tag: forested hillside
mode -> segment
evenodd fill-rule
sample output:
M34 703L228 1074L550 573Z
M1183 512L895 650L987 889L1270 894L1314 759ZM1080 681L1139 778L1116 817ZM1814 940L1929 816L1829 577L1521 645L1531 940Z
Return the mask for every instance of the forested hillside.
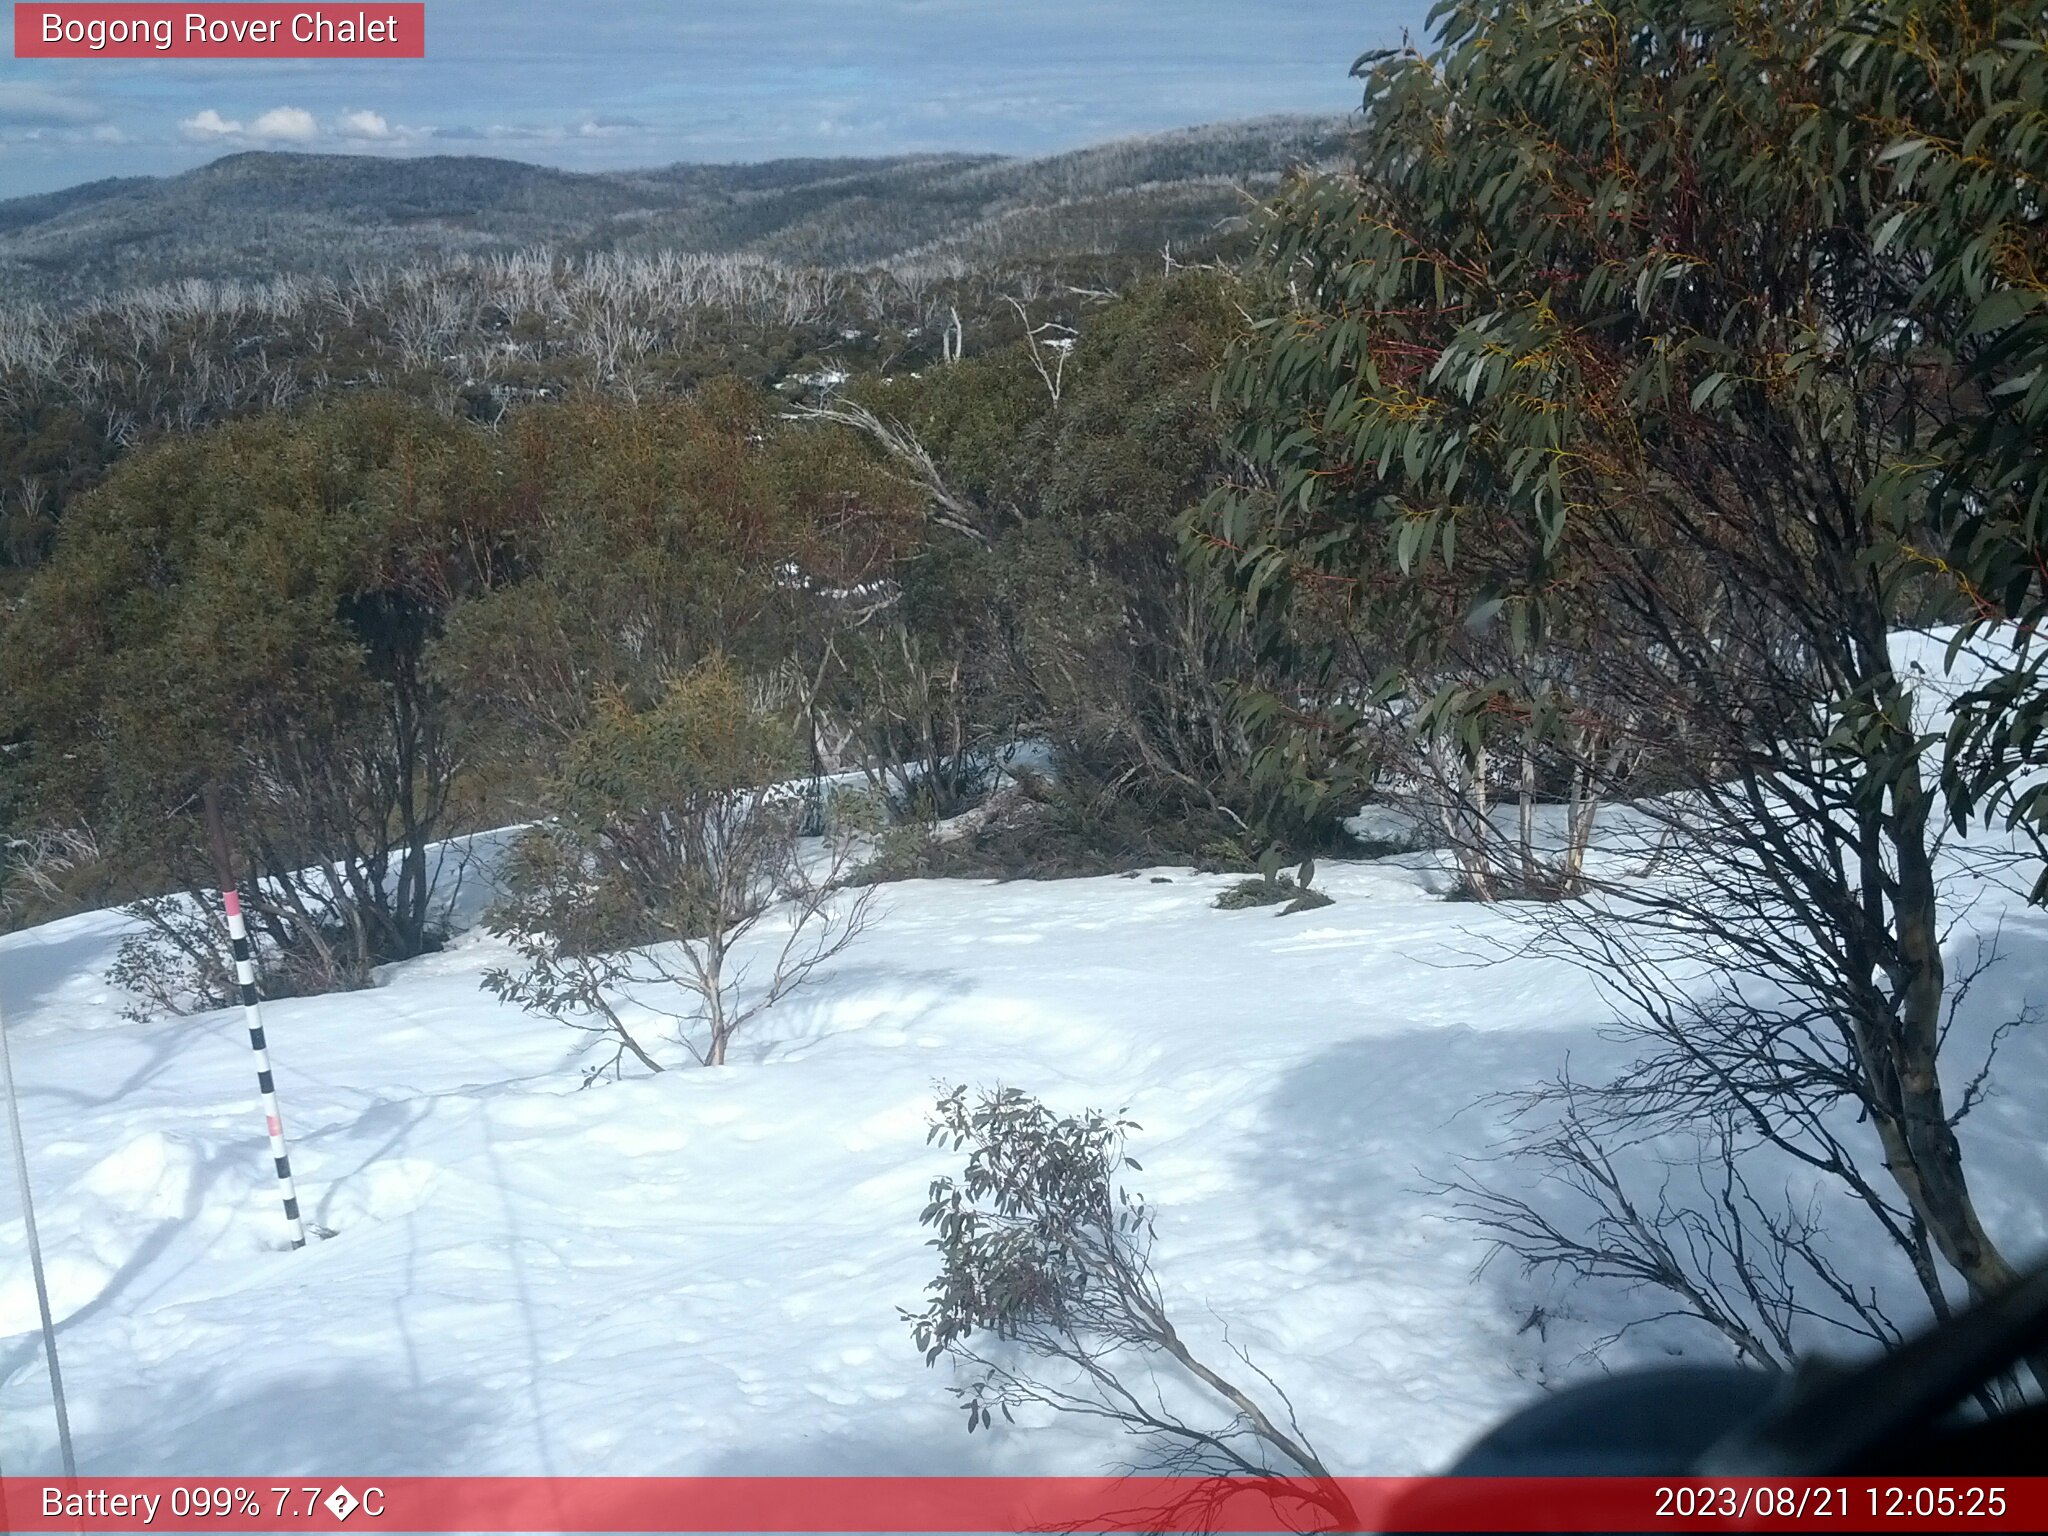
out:
M564 254L742 253L793 264L867 266L940 253L973 260L1200 246L1250 211L1245 189L1269 189L1295 165L1328 163L1342 147L1343 119L1304 117L1215 125L1032 159L953 155L678 166L635 172L573 173L497 159L439 156L403 159L262 152L235 154L178 177L109 181L0 204L0 285L11 297L70 303L119 288L201 279L265 280L290 275L330 275L424 258L501 255L543 245Z

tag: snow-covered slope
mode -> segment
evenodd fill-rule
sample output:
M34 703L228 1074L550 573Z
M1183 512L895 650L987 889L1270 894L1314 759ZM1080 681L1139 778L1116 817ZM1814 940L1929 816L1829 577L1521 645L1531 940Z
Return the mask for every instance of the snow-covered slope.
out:
M1224 880L1180 870L1051 883L911 882L885 887L875 928L738 1043L736 1064L580 1090L573 1034L480 993L478 974L506 954L480 935L388 972L372 992L267 1005L270 1040L307 1215L338 1235L287 1253L240 1023L232 1014L134 1025L100 977L125 923L100 913L0 939L0 984L11 1023L82 1467L99 1473L806 1473L1098 1471L1132 1450L1070 1424L1007 1425L972 1437L900 1319L933 1269L917 1220L928 1180L951 1160L924 1142L934 1082L1016 1085L1063 1109L1129 1107L1145 1191L1161 1210L1158 1267L1186 1332L1218 1348L1223 1327L1286 1387L1331 1464L1356 1474L1425 1470L1560 1372L1643 1299L1589 1292L1568 1303L1485 1255L1427 1188L1502 1136L1481 1095L1605 1059L1597 986L1562 964L1503 956L1517 937L1510 915L1433 895L1441 878L1420 858L1328 867L1318 878L1338 904L1291 917L1210 907ZM2048 1246L2038 1193L2048 1182L2039 1116L2048 1048L2039 1031L2008 1044L1998 1096L1965 1125L1989 1220L2021 1254ZM0 1198L0 1462L11 1474L51 1468L55 1455L18 1211ZM2048 978L2048 924L2016 910L2005 915L2006 965L1971 998L1985 1020L2003 1016ZM1631 1350L1725 1358L1711 1338L1679 1327L1632 1336ZM1539 1300L1559 1316L1524 1329Z

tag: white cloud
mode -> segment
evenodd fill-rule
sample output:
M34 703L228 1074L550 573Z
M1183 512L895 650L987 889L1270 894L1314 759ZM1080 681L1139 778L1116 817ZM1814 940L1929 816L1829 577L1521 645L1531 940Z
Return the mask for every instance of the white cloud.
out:
M304 109L292 107L278 107L262 114L250 124L249 137L266 140L309 141L318 136L318 126L312 114Z
M371 110L360 110L343 114L338 121L338 130L343 137L368 140L383 140L395 137L392 127L381 114Z
M204 109L181 121L180 129L187 139L203 142L223 142L249 145L308 144L321 137L321 127L311 112L301 108L285 106L265 111L248 122L225 117L214 108Z
M310 146L323 143L358 146L405 146L433 136L433 130L393 123L381 113L367 109L350 110L324 121L302 107L274 107L247 121L226 117L214 108L203 109L179 123L187 140L245 147Z
M577 135L584 138L597 138L616 137L644 132L647 125L639 119L631 116L611 114L593 114L585 117L577 123L574 130Z
M180 125L181 130L187 137L202 140L240 137L243 132L243 125L238 121L225 120L215 109L207 108L183 120Z
M16 123L36 125L72 125L97 121L102 115L97 106L85 99L82 92L60 92L29 82L0 80L0 123Z

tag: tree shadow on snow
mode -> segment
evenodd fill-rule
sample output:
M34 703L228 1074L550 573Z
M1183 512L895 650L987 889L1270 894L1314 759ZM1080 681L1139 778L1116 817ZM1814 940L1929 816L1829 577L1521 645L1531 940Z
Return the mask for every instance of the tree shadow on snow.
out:
M89 1299L55 1318L61 1348L63 1335L100 1315L146 1280L161 1285L176 1275L156 1273L158 1264L205 1203L208 1192L233 1165L251 1160L248 1148L241 1144L220 1147L197 1163L181 1214L156 1220L118 1268ZM43 1347L39 1333L27 1333L12 1341L6 1352L0 1354L0 1382L9 1381L17 1370L42 1357Z
M1505 1111L1486 1096L1532 1085L1553 1074L1592 1034L1436 1027L1354 1039L1315 1054L1285 1073L1268 1096L1244 1165L1247 1179L1264 1192L1267 1229L1273 1239L1327 1255L1336 1262L1374 1255L1442 1204L1429 1190L1454 1176L1462 1159L1485 1156L1500 1148L1507 1134Z
M484 1395L464 1382L443 1381L414 1386L370 1366L322 1366L286 1357L273 1362L274 1374L261 1384L226 1387L204 1374L108 1399L116 1410L77 1435L80 1472L108 1475L172 1474L193 1476L362 1474L433 1475L460 1473L471 1462L477 1434L496 1419Z
M118 1083L109 1085L104 1093L95 1094L54 1083L21 1084L21 1095L25 1104L46 1098L70 1105L75 1110L98 1110L120 1103L199 1051L218 1049L222 1061L247 1061L247 1048L233 1039L234 1023L205 1016L189 1016L157 1020L151 1029L139 1059Z
M1442 1187L1464 1173L1511 1190L1566 1226L1583 1214L1573 1192L1502 1155L1510 1138L1507 1110L1488 1096L1532 1086L1555 1074L1571 1057L1576 1068L1603 1049L1590 1024L1581 1030L1483 1030L1443 1027L1354 1039L1322 1051L1288 1071L1269 1095L1244 1163L1244 1177L1261 1192L1265 1244L1270 1254L1290 1256L1292 1272L1359 1289L1364 1349L1373 1350L1373 1330L1441 1332L1446 1358L1495 1361L1503 1372L1538 1385L1582 1361L1583 1342L1570 1329L1553 1341L1548 1318L1560 1305L1561 1287L1544 1277L1526 1275L1510 1255L1492 1258L1484 1233L1455 1217L1458 1197Z
M100 976L106 970L127 930L114 931L101 924L77 925L60 937L51 937L46 930L32 929L8 936L0 948L0 1011L4 1011L17 1038L41 1025L33 1016L51 998L80 976ZM116 1009L103 1009L107 1022L114 1021Z
M2048 1020L2043 981L2048 977L2048 915L2035 911L2006 911L1992 936L1981 922L1945 946L1951 978L1966 973L1978 959L1978 935L1996 952L1996 960L1972 980L1942 1048L1942 1076L1952 1106L1985 1059L2000 1028L1984 1097L1957 1126L1981 1215L2014 1262L2035 1265L2048 1258L2048 1205L2039 1195L2048 1185L2048 1140L2042 1136L2043 1085L2048 1083Z
M969 1439L948 1399L944 1425L921 1433L907 1426L894 1432L823 1427L794 1433L770 1443L730 1446L707 1463L690 1463L687 1475L754 1477L870 1477L967 1476L991 1474L991 1440L982 1434ZM918 1415L921 1423L928 1422L929 1415Z
M1507 1108L1486 1096L1536 1086L1568 1064L1582 1081L1604 1078L1630 1048L1600 1039L1592 1025L1576 1032L1445 1029L1350 1040L1288 1071L1268 1098L1245 1174L1264 1193L1267 1243L1323 1278L1358 1279L1367 1307L1391 1314L1389 1326L1475 1330L1471 1342L1492 1341L1484 1356L1538 1386L1626 1365L1685 1359L1727 1364L1732 1346L1702 1322L1677 1316L1664 1293L1614 1280L1569 1284L1556 1273L1527 1271L1512 1253L1495 1253L1484 1230L1457 1217L1461 1196L1442 1187L1459 1176L1524 1202L1562 1232L1585 1231L1599 1213L1587 1198L1531 1163L1507 1155L1512 1137ZM2048 1169L2038 1132L2038 1096L2025 1090L2048 1077L2048 1024L2008 1032L2000 1046L1989 1095L1961 1130L1984 1210L2019 1257L2038 1253L2047 1234L2037 1192ZM1900 1260L1874 1235L1861 1208L1782 1157L1761 1149L1744 1154L1747 1177L1764 1202L1821 1200L1829 1255L1861 1291L1877 1290L1901 1326L1915 1326L1923 1307ZM2048 965L2048 923L2028 915L2001 935L2002 961L1975 981L1946 1049L1956 1093L1976 1070L1996 1025L2020 1016ZM1687 1137L1617 1146L1615 1159L1639 1204L1711 1205ZM1832 1330L1809 1341L1835 1352L1852 1351L1856 1341ZM1871 1170L1879 1165L1874 1135L1866 1148Z
M843 1037L888 1032L891 1045L904 1043L899 1037L933 1022L949 1007L976 992L979 983L960 972L940 969L906 971L901 968L855 962L820 972L816 980L761 1014L734 1043L734 1061L759 1065L781 1061Z

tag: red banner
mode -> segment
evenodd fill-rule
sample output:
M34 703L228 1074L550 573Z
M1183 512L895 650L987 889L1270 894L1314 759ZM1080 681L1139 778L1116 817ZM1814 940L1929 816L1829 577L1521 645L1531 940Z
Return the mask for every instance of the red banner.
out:
M0 1478L0 1532L276 1531L507 1532L1032 1532L1558 1531L1913 1530L2040 1531L2048 1528L2048 1477L1996 1479L1342 1478L1326 1482L1183 1478L361 1478Z
M258 59L423 58L425 54L425 3L318 3L297 5L260 0L256 3L204 3L189 5L154 3L15 3L14 48L16 58L235 58Z

